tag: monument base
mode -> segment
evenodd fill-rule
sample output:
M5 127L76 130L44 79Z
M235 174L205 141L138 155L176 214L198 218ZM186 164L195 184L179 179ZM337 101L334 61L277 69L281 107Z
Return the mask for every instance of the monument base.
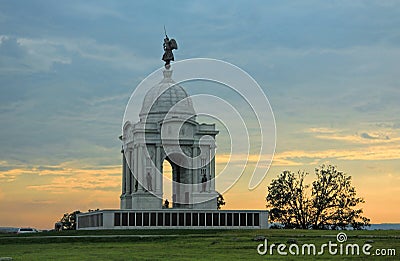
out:
M120 208L123 209L132 209L132 197L128 194L124 194L120 196Z
M262 210L200 210L178 209L164 209L162 210L101 210L77 214L77 230L90 230L113 229L204 229L264 229L268 228L268 211Z
M151 193L143 191L144 192L138 192L132 193L132 205L130 209L142 210L157 209L161 209L162 207L162 201L161 197L157 197L157 196Z
M192 195L193 204L192 205L192 209L216 210L217 208L217 203L218 193L214 191L212 192L193 192ZM201 203L196 203L196 202L200 202Z

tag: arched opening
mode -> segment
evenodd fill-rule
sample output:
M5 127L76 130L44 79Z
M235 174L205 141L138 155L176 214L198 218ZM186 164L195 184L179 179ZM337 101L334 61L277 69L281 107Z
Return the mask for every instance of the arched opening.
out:
M170 163L166 160L164 160L162 165L163 183L163 203L164 205L166 199L169 203L169 207L172 207L172 167Z
M188 175L189 174L188 169L183 167L184 166L183 161L185 161L184 157L178 154L174 154L166 157L163 162L162 166L163 182L163 204L167 198L169 203L169 207L176 208L187 208L189 205L189 191L187 191L187 185L185 189L184 184L190 184L190 181Z

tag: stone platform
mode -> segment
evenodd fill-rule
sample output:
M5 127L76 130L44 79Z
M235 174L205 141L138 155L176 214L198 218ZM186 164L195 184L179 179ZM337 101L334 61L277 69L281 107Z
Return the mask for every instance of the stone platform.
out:
M264 229L268 228L268 211L256 210L195 210L173 209L165 209L161 210L102 210L77 214L77 230L90 230L113 229Z

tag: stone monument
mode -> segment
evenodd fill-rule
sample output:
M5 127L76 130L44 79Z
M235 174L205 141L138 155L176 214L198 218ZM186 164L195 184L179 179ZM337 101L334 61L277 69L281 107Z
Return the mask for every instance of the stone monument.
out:
M219 133L214 124L199 123L196 119L196 113L191 99L183 87L173 81L172 77L173 73L170 62L174 60L172 50L177 49L176 41L165 36L164 43L164 54L162 58L165 63L162 79L146 93L139 115L139 121L135 122L127 120L124 124L120 138L122 142L122 192L120 196L120 209L98 210L90 212L77 214L77 230L106 229L186 228L195 229L208 229L235 228L254 229L267 228L268 212L264 210L217 210L217 200L218 194L215 189L215 161L216 135ZM163 161L168 161L172 168L172 209L168 200L164 198L163 182L164 178Z
M201 124L196 121L196 114L191 99L183 88L172 80L172 69L164 69L163 78L160 83L150 89L144 99L139 117L139 121L135 123L129 121L125 122L121 138L123 145L122 155L123 165L123 175L121 200L120 209L161 209L163 202L163 162L168 161L172 167L172 208L201 209L217 209L217 198L218 194L215 190L215 138L218 132L215 128L215 124Z

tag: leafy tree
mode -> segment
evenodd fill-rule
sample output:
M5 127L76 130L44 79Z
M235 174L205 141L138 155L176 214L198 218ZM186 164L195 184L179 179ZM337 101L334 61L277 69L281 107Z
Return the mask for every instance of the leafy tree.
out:
M59 222L62 224L62 230L76 230L76 215L80 213L82 213L78 210L71 213L65 213L63 217L61 218Z
M273 222L279 222L286 228L297 228L306 229L310 228L319 229L345 229L350 226L356 229L361 229L369 225L369 219L362 216L363 210L356 207L361 203L366 203L362 198L357 197L355 187L351 185L351 177L340 171L334 166L330 165L327 166L323 165L315 170L316 178L311 187L303 181L308 174L300 171L296 173L288 171L283 171L276 180L275 178L268 187L267 202L267 207L270 208L270 220Z
M294 173L289 171L283 171L278 178L273 180L268 188L267 203L269 204L266 206L271 208L270 213L270 220L280 222L286 228L301 228L305 229L309 227L311 217L310 208L310 200L306 193L309 186L304 184L304 179L307 173L301 172Z
M217 205L217 209L220 210L222 206L226 204L225 199L224 201L223 195L218 192Z
M370 221L368 218L362 216L363 210L356 207L361 203L365 203L364 199L357 197L355 187L351 185L351 177L340 171L338 171L336 167L331 165L326 166L322 165L321 167L316 169L315 171L317 178L313 183L312 190L312 196L314 212L314 216L312 222L312 228L323 229L329 226L333 229L339 228L344 229L350 225L355 229L361 229L365 226L368 226Z

